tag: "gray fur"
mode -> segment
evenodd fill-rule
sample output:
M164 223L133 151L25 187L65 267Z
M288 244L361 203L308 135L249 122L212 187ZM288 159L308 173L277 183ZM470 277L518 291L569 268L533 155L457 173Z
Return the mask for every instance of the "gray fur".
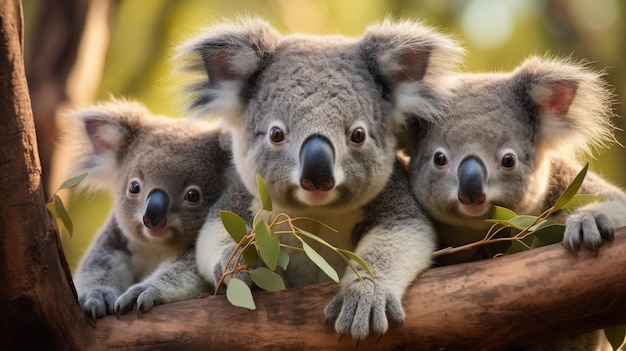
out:
M75 163L74 174L89 172L84 185L106 189L113 195L113 209L106 224L100 231L83 257L76 271L75 280L82 309L94 318L108 314L128 312L135 304L139 311L148 311L153 305L197 297L211 290L198 274L193 249L198 232L209 209L221 193L225 183L225 173L230 163L229 138L227 134L203 122L192 122L153 116L140 104L122 101L113 101L106 104L95 106L78 111L73 114L75 125L67 134L67 140L73 148ZM157 189L165 193L170 200L166 213L166 225L162 228L144 226L144 208L148 194ZM196 190L202 195L196 202L188 201L185 197L190 190ZM135 180L142 186L137 194L129 193L129 184Z
M217 25L183 46L179 58L188 70L198 73L203 79L187 91L193 99L189 108L199 114L222 114L233 132L234 159L241 181L239 193L257 194L255 175L260 174L267 182L274 205L274 214L284 212L293 217L304 216L318 220L338 230L337 234L314 222L298 222L304 229L317 234L334 245L355 251L370 265L377 279L366 279L367 289L336 255L312 243L342 275L340 292L325 310L326 318L336 319L335 329L341 335L350 333L357 343L372 331L380 335L388 329L388 319L397 323L404 319L401 299L407 287L418 274L430 265L430 254L434 246L433 233L430 225L410 194L408 180L395 158L396 137L393 131L402 127L408 114L432 121L440 120L448 84L444 74L462 51L450 40L417 23L388 21L367 29L363 36L355 39L339 36L281 35L260 19L246 19L239 22ZM204 277L214 282L222 275L224 259L234 246L215 214L210 213L199 237L197 247L199 270ZM330 190L305 190L301 168L309 165L299 157L310 137L321 139L331 150L333 183ZM287 285L296 287L328 280L302 253L293 252L287 274ZM259 208L259 201L247 195L244 203L228 204L237 201L225 199L223 206L245 208L244 213L248 218ZM273 127L279 127L284 134L283 142L271 143L269 134ZM351 137L358 127L366 134L365 141L358 143Z
M461 75L444 124L415 125L411 135L403 140L403 146L410 157L409 167L413 191L422 206L434 220L441 247L458 246L483 239L491 225L483 221L490 217L493 205L505 206L519 214L538 215L550 207L583 167L576 156L613 141L612 110L612 94L600 75L583 64L571 61L534 57L527 60L513 72ZM626 225L626 194L590 171L579 192L606 196L607 201L588 205L578 209L572 214L561 213L553 219L566 224L564 243L576 252L583 246L595 251L605 240L612 240L615 227ZM483 183L484 204L463 205L460 198L462 177L459 171L461 162L471 156L476 157L486 167ZM439 263L457 263L494 255L483 249L442 256ZM503 156L509 153L516 155L516 166L507 170L502 163ZM438 167L434 161L437 151L445 153L447 165Z

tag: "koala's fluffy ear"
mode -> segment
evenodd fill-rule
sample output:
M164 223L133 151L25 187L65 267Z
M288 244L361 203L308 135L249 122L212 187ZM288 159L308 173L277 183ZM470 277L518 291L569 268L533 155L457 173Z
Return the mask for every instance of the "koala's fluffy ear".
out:
M182 70L194 73L201 73L202 77L198 83L188 87L187 91L194 99L187 110L196 110L201 115L221 114L227 117L238 114L241 104L241 97L247 80L260 70L273 51L281 37L267 22L256 18L246 18L238 22L222 23L210 28L205 34L180 46L177 60L182 62ZM198 54L202 60L197 60Z
M453 77L451 74L455 64L459 62L464 52L453 40L419 23L411 21L394 21L387 19L383 23L368 27L362 39L361 45L364 57L368 60L370 70L374 76L383 86L384 91L391 92L396 106L395 121L401 124L405 123L406 116L414 116L430 121L438 121L445 113L445 97Z
M613 95L607 84L602 78L602 74L592 70L585 64L571 61L532 57L524 62L514 73L516 94L529 101L531 105L532 113L536 116L539 130L539 143L541 148L545 150L561 151L590 152L592 148L604 146L608 143L615 141L613 133L614 127L610 119L614 116L612 108Z
M71 147L72 166L71 175L87 172L88 176L83 183L87 185L110 190L114 188L121 165L123 153L127 146L138 133L141 125L141 120L149 113L143 105L136 103L117 100L104 104L94 106L84 109L75 111L70 114L72 126L65 136L65 140Z

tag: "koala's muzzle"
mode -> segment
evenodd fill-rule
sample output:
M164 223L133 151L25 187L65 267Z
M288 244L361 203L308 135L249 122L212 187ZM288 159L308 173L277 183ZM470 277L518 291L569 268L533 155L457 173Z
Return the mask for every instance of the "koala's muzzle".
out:
M143 218L143 222L146 227L158 229L165 227L167 220L167 214L169 206L169 198L167 194L160 190L154 190L147 196Z
M458 200L464 205L472 205L470 204L480 205L485 202L484 183L486 175L486 169L482 161L475 157L468 157L461 162L458 171L459 186L458 193Z
M334 149L329 140L319 135L315 135L308 138L301 147L300 154L300 186L307 191L329 191L334 187L335 183L333 170L335 155Z

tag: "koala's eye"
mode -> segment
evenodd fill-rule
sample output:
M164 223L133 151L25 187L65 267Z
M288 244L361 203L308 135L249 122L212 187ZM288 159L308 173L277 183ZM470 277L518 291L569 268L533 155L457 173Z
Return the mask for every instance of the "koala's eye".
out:
M502 167L507 169L511 169L515 167L516 163L516 159L515 155L511 153L507 153L502 157L501 164Z
M448 159L445 153L444 153L440 151L436 151L433 158L433 163L438 167L443 167L447 165L448 163Z
M285 136L284 132L281 128L277 127L272 127L269 132L269 136L270 140L274 143L280 143L284 141L285 140Z
M140 193L141 189L140 185L138 181L131 181L128 188L128 192L132 194L136 194Z
M200 191L196 189L188 189L185 194L184 199L184 200L192 203L196 203L200 201L201 197Z
M352 131L352 133L350 139L351 142L356 144L360 144L364 142L366 138L366 133L364 128L358 127Z

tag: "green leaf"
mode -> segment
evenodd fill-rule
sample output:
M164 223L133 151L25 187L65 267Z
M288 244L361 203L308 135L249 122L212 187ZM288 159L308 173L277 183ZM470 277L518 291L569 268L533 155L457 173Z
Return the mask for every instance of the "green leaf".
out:
M244 221L240 216L233 212L227 211L220 211L220 216L223 224L225 228L230 235L236 243L240 243L243 238L248 234L248 231Z
M248 266L253 266L262 263L255 246L253 245L249 245L244 251L242 255L243 257L244 263Z
M571 200L578 191L583 182L586 175L588 169L589 163L587 163L579 173L568 187L567 187L554 204L552 212L556 211L565 207L567 203Z
M273 207L272 206L272 202L269 194L269 190L267 185L265 181L261 176L257 175L257 185L262 205L262 208L267 211L272 211Z
M62 222L64 226L67 230L71 238L73 234L73 226L72 221L60 197L55 194L53 198L53 202L56 215Z
M287 270L290 260L290 258L288 250L281 248L279 252L278 261L278 266L284 270Z
M310 246L306 242L302 241L302 245L305 253L320 269L334 281L338 283L339 279L337 272L329 265L325 259Z
M485 222L494 223L498 223L502 225L514 228L519 230L523 230L529 227L536 221L538 217L534 216L524 215L520 215L513 218L506 220L485 220Z
M344 249L337 248L338 251L348 257L348 258L353 260L358 264L364 269L365 269L370 276L374 277L373 273L367 264L361 257L354 253L348 250Z
M562 242L564 234L565 229L564 225L548 221L547 221L536 228L533 233L541 242L547 245L558 243Z
M306 231L299 228L298 229L298 233L311 239L329 248L334 249L334 247L330 244L322 239L316 235Z
M261 219L255 227L256 239L258 250L260 255L263 260L271 270L275 270L278 262L278 257L280 249L280 243L278 237L271 232L265 220Z
M265 290L273 292L285 289L285 285L281 276L269 269L264 267L260 267L249 272L250 277L255 284L259 287Z
M226 295L229 302L234 306L246 308L251 310L255 310L256 306L253 299L251 291L249 286L241 280L236 278L231 278L228 284L226 291Z
M603 329L604 332L613 349L616 350L624 343L626 335L626 325L621 325Z
M571 211L579 207L592 203L597 202L601 202L606 200L606 197L600 195L586 194L575 194L572 199L565 204L562 208L563 209Z
M504 207L498 206L494 206L494 208L492 214L492 219L497 220L509 220L517 216L518 215L514 212Z
M79 175L66 180L61 185L57 191L58 192L59 190L72 188L79 184L87 175L87 173L83 173Z

